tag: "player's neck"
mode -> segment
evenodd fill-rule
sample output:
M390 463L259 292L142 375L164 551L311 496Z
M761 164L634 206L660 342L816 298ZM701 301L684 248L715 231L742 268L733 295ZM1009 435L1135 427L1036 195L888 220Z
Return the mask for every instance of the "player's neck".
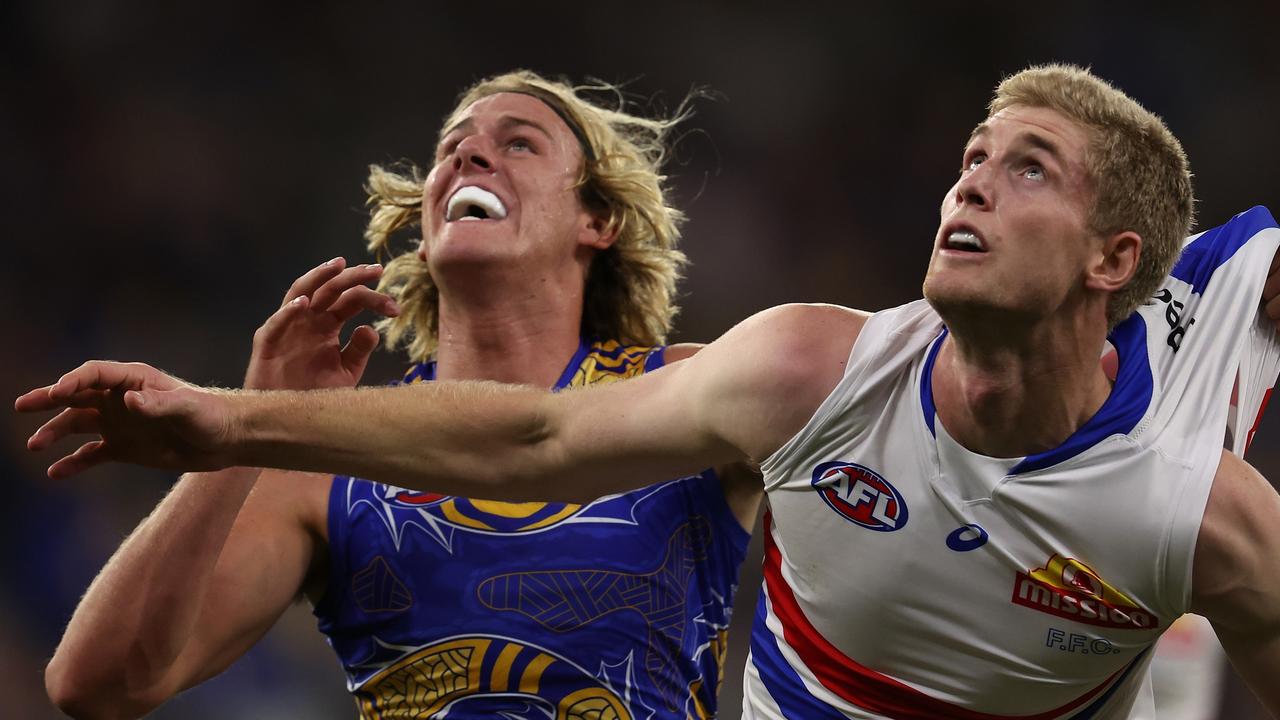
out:
M518 284L502 284L468 292L461 299L441 288L436 377L442 380L491 380L552 388L579 345L582 304L582 287L530 282L526 279Z
M940 350L933 369L932 386L938 417L950 435L967 448L991 457L1019 457L1055 448L1092 417L1109 396L1111 386L1099 362L1103 340L1097 328L1086 327L1081 323L1052 326L1046 323L1021 333L1003 332L998 339L988 336L979 339L953 329Z

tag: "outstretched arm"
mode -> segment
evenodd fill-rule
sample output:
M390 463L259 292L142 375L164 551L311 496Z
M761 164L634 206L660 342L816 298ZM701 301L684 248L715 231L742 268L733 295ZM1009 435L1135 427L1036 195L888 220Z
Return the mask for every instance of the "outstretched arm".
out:
M206 469L242 465L347 473L406 487L480 498L560 500L583 500L737 460L760 460L798 432L837 382L866 315L834 306L793 305L775 308L752 317L689 359L626 383L556 394L489 383L434 383L408 387L293 393L239 393L198 389L140 365L88 364L50 388L33 391L19 400L20 409L33 410L76 404L35 433L28 445L37 450L72 432L97 433L103 437L51 466L51 474L71 474L105 461L124 461L166 467Z
M1194 558L1192 611L1209 618L1233 665L1272 715L1280 719L1280 686L1275 681L1280 675L1280 496L1259 473L1238 457L1224 450L1201 526Z

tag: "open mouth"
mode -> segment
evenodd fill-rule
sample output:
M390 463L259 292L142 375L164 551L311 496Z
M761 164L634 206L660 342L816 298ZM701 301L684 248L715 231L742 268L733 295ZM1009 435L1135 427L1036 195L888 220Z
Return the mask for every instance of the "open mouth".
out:
M968 230L956 230L947 235L943 243L943 249L965 252L971 252L982 253L986 252L986 248L985 244L977 234Z
M464 186L455 191L448 201L445 222L502 219L506 217L507 211L501 200L492 192L476 186Z

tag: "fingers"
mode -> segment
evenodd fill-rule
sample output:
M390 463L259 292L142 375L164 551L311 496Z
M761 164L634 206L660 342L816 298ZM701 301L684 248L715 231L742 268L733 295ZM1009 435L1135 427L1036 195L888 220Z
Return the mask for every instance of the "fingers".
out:
M51 385L28 392L15 401L15 409L21 412L32 412L49 410L61 407L68 408L100 408L107 396L109 391L92 389L80 391L65 399L51 399L47 393Z
M320 286L341 272L345 266L345 259L341 257L336 257L312 269L293 282L282 301L282 307L287 305L299 297L312 295Z
M271 315L255 333L254 341L256 346L262 344L268 347L281 340L285 332L292 324L310 305L310 297L303 295L292 299Z
M37 412L52 409L63 405L62 401L56 401L49 397L49 392L53 386L49 385L31 390L15 399L14 407L17 412Z
M1270 301L1280 294L1280 271L1277 271L1273 262L1273 267L1271 272L1264 284L1263 293L1263 301ZM1280 259L1280 254L1276 256Z
M131 383L131 369L120 363L101 361L89 361L72 371L63 375L54 385L50 386L48 394L51 399L61 401L72 397L83 390L92 389L111 389L126 384L141 384L136 379Z
M101 433L100 413L95 409L70 408L63 411L40 427L27 441L27 449L34 451L45 449L59 440L70 435L92 433Z
M1269 319L1280 329L1280 297L1274 297L1265 303L1264 311Z
M392 298L364 285L358 285L347 289L327 310L339 324L344 324L363 310L368 310L387 317L396 317L399 313L399 307Z
M200 392L181 388L170 391L155 391L151 390L129 391L123 394L123 405L129 412L145 418L163 418L185 414L193 411L192 398L198 396Z
M363 286L367 283L376 281L382 275L383 267L379 264L366 264L347 268L327 281L311 294L311 307L317 311L330 311L332 305L345 293L350 289L357 286Z
M1264 284L1263 297L1264 311L1275 327L1280 332L1280 250L1276 251L1271 263L1268 277Z
M123 363L103 361L91 361L62 376L55 384L29 391L15 400L15 410L22 412L42 411L67 406L82 406L91 403L96 394L105 390L149 386L167 390L180 385L179 381L143 363Z
M255 342L266 348L283 341L286 333L306 310L329 313L318 330L323 333L333 332L361 311L366 309L385 315L395 315L399 309L390 298L364 285L381 277L382 265L360 265L342 270L340 266L327 263L299 278L286 296L287 302L268 318L255 335ZM310 290L305 294L293 296L298 289Z
M62 458L50 466L47 471L48 477L55 480L62 480L73 476L100 464L110 461L110 452L106 443L100 440L87 442L70 455Z
M372 326L362 325L355 329L347 344L340 353L342 363L357 383L362 375L373 351L376 347L380 338L378 333Z
M49 393L52 398L67 401L79 397L85 397L82 393L87 390L108 390L131 389L146 387L161 390L169 390L185 385L182 381L146 364L137 362L127 363L104 361L89 361L70 373L65 375L51 388Z

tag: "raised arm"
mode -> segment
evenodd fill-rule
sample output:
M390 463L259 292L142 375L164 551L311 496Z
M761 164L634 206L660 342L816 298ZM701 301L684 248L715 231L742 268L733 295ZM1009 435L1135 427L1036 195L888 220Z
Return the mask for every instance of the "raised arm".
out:
M119 548L81 600L45 673L46 687L52 701L67 714L79 718L139 717L180 691L218 674L259 640L298 595L307 579L322 579L328 485L306 475L237 467L215 472L186 474ZM345 267L338 262L317 267L294 283L281 306L257 332L245 386L251 388L350 385L358 379L378 338L371 327L358 328L344 349L338 343L338 332L344 321L361 309L387 309L386 298L361 284L377 278L376 266Z
M1192 610L1209 618L1234 667L1274 717L1280 718L1280 643L1280 496L1247 462L1224 450L1207 506L1197 542L1194 561Z
M294 393L239 393L198 389L140 365L90 364L66 376L51 389L36 390L19 400L21 410L45 409L70 403L94 405L63 412L34 435L28 445L37 450L73 432L102 434L102 442L92 442L50 467L52 474L71 474L105 461L123 461L165 467L210 469L235 464L347 473L404 487L482 498L560 500L583 500L727 462L762 459L800 429L840 378L851 347L867 316L835 306L793 305L768 310L750 318L688 360L628 382L558 394L488 383L434 383L409 387ZM117 388L103 397L93 396L103 388Z

